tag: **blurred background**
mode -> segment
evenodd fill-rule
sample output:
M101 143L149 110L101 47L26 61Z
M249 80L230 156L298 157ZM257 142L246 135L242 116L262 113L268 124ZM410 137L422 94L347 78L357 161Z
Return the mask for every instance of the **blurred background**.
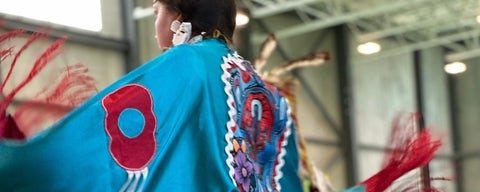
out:
M258 54L261 45L269 34L276 34L278 46L268 60L267 68L272 68L310 53L321 51L329 52L332 59L320 66L295 70L288 75L298 79L300 85L296 91L299 128L307 143L309 155L315 166L322 170L335 189L342 189L356 184L380 170L392 121L399 113L418 112L423 114L418 126L431 127L437 135L442 136L444 143L439 153L427 168L415 171L435 177L453 178L453 182L432 182L433 185L445 191L474 192L480 189L480 88L480 0L257 0L237 0L238 12L234 47L246 58L253 61ZM0 32L21 28L33 31L48 30L53 38L68 36L65 52L55 62L70 64L82 63L88 66L100 90L130 71L161 53L157 48L154 36L154 20L151 0L38 0L0 0ZM27 90L22 92L17 99L21 100L32 96L38 86L32 84ZM19 69L25 71L29 66L26 61ZM38 77L48 79L48 75ZM5 69L0 73L5 76ZM46 47L40 43L38 47Z

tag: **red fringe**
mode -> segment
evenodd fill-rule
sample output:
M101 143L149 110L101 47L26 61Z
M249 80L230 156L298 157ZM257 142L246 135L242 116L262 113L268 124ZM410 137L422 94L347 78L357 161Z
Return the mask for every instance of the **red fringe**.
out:
M387 162L383 169L373 176L361 183L366 186L366 192L380 192L384 191L393 184L393 182L410 171L427 165L433 158L435 154L442 144L440 140L432 138L431 131L427 129L422 130L418 133L416 129L416 115L413 115L405 121L399 118L396 119L394 123L390 141L390 144L393 148L392 152L387 157ZM397 191L411 191L413 188L418 187L416 183L411 185L404 183L400 185L403 189ZM437 191L433 188L428 189L423 187L422 191Z
M80 105L84 101L97 92L94 78L88 75L88 68L80 64L75 65L65 67L61 73L63 74L58 84L54 87L45 87L36 98L40 100L46 101L48 103L73 107Z
M16 94L24 88L28 84L55 58L59 55L62 50L62 46L65 42L67 38L62 38L58 39L45 50L35 61L28 75L7 94L4 89L12 74L18 60L27 49L38 39L48 37L46 33L34 33L27 37L27 40L15 54L9 66L8 72L0 87L3 97L0 101L0 138L23 139L36 133L61 118L67 113L97 92L94 79L87 75L88 69L84 66L79 64L72 66L67 66L62 72L61 78L58 83L50 83L35 97L21 103L17 108L13 117L6 113L7 108L12 102ZM0 49L0 58L2 61L11 56L13 52L13 47L5 48L3 46L5 41L19 37L26 32L23 30L15 30L0 35ZM51 76L57 76L56 74Z
M24 33L24 30L16 30L8 32L1 34L0 35L0 45L2 45L5 41L19 36ZM0 50L0 62L4 61L9 55L10 57L13 51L13 47L9 47L4 50Z
M24 102L16 111L13 117L18 122L18 126L27 137L31 136L40 131L45 127L55 122L97 92L95 85L95 80L87 74L88 70L85 66L79 64L72 66L67 66L62 72L62 76L56 86L52 86L46 87L36 96L35 101ZM55 82L50 84L55 85Z
M11 76L12 73L18 60L24 51L35 41L40 38L45 37L47 35L36 33L29 37L27 41L20 49L15 55L14 59L13 60L10 65L7 75L3 81L0 87L0 90L4 90L6 84Z
M2 43L6 40L17 37L25 32L25 30L19 29L11 31L1 34L0 35L0 43Z

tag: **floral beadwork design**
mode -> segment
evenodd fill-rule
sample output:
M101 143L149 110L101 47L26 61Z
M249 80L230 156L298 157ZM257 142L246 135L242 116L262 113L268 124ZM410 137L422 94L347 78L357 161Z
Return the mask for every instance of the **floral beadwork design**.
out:
M254 191L280 191L279 179L282 177L281 169L285 152L286 139L290 133L288 126L288 109L286 101L280 94L276 88L263 82L259 76L255 73L253 67L246 61L236 54L229 54L224 60L222 67L224 71L222 78L225 84L225 90L228 96L227 104L230 110L229 112L230 120L227 124L228 131L225 137L227 144L225 151L228 155L227 164L230 168L230 175L239 190L247 192Z

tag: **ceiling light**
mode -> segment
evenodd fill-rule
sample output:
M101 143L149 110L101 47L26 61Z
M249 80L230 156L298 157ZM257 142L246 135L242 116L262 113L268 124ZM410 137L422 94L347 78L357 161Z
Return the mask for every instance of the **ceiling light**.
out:
M369 42L362 44L358 45L357 50L359 53L367 55L373 54L379 52L381 50L381 46L377 43L373 42Z
M245 25L248 24L249 20L249 18L245 13L241 11L237 11L236 20L236 25L240 27Z
M465 64L461 62L455 62L447 64L444 67L445 72L446 72L450 74L456 74L460 73L465 72L467 68Z

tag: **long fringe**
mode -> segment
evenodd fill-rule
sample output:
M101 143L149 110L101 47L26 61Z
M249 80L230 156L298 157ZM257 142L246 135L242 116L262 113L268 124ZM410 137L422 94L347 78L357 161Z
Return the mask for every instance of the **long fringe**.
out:
M16 109L13 116L7 113L7 109L12 103L16 95L27 85L33 81L38 74L58 56L61 54L66 38L64 37L56 40L42 52L38 58L34 59L33 65L25 78L18 83L7 93L5 88L11 79L14 69L18 63L20 57L22 57L27 50L31 51L30 46L42 38L47 38L49 34L43 33L33 33L28 35L25 43L14 53L15 46L6 46L6 42L17 38L23 38L26 34L26 30L14 30L0 35L0 62L4 63L9 58L13 57L8 64L8 71L5 78L2 80L0 88L2 95L0 102L0 138L21 139L31 136L53 123L62 117L67 113L97 92L94 79L88 75L88 69L84 66L80 64L65 67L60 73L60 78L57 82L49 83L34 97L21 102ZM57 74L51 74L52 78L58 76Z
M442 144L440 140L432 137L432 134L430 129L417 130L416 119L419 116L415 114L410 116L405 120L398 116L394 122L389 146L393 149L386 157L386 163L383 169L373 176L361 183L362 185L366 186L366 192L382 192L391 186L398 179L414 169L426 166L432 159ZM410 180L408 178L398 185L400 188L394 191L437 191L437 189L429 187L427 188L422 186L418 181L418 177L412 177L417 179Z

